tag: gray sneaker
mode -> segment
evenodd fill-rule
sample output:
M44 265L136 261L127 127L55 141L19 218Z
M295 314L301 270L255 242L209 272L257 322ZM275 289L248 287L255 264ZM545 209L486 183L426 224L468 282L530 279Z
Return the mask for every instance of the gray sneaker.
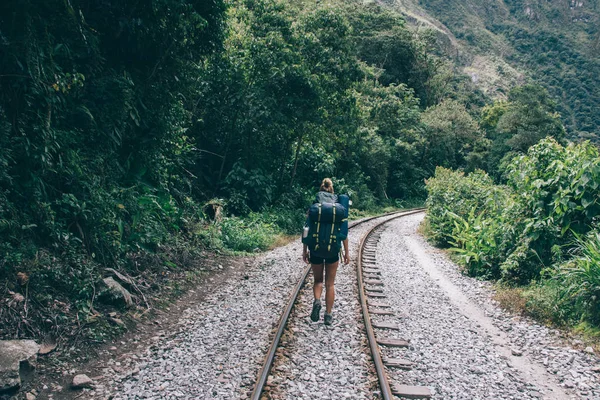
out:
M331 325L332 323L332 314L328 313L325 313L324 316L324 324L327 325Z
M310 317L313 322L317 322L320 318L321 302L319 299L314 299L313 304L312 311Z

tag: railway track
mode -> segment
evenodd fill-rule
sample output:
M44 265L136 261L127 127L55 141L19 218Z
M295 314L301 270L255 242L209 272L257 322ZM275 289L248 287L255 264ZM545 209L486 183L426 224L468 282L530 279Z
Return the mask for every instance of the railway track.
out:
M372 321L371 314L384 315L394 315L385 309L389 306L381 301L385 296L382 292L383 283L379 278L379 273L376 263L376 249L382 227L388 222L392 220L424 211L422 208L408 211L392 213L365 219L350 225L350 229L377 219L382 219L367 232L360 241L356 268L359 299L371 356L377 375L382 398L386 400L391 399L397 396L404 398L427 398L431 397L429 389L425 387L403 385L389 382L385 368L411 368L411 363L405 360L382 357L381 346L388 347L405 347L409 345L406 340L386 337L384 332L390 330L397 330L399 326L389 323L381 322L377 323ZM281 339L294 308L296 302L308 278L311 269L309 264L304 271L299 281L295 287L281 316L278 327L259 374L250 399L260 400L271 371Z

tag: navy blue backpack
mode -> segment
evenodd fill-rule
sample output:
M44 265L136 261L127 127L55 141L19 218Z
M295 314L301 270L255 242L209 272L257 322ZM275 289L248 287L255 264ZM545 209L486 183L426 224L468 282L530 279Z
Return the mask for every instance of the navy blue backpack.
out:
M327 258L333 258L338 254L341 248L343 240L347 239L348 229L348 216L349 200L348 196L344 195L337 196L327 192L319 192L314 203L309 207L308 218L304 227L308 229L305 235L303 235L302 242L306 244L312 256Z

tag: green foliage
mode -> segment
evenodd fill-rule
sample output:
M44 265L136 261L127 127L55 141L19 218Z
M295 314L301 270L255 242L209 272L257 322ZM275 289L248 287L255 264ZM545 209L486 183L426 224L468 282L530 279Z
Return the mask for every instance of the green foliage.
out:
M416 3L446 26L461 44L460 51L471 53L463 58L466 65L472 64L472 56L482 55L500 58L512 65L524 72L534 82L545 87L557 104L556 109L560 113L562 122L566 127L570 139L587 139L597 142L600 123L600 115L596 111L600 106L600 81L596 78L600 73L600 61L597 56L600 42L599 22L600 14L597 2L584 2L573 7L557 1L542 1L534 2L522 0L493 1L473 0L429 0L409 3ZM450 55L453 59L458 56L457 46L452 46ZM502 85L506 84L505 76L501 76Z
M477 123L466 110L465 106L454 100L447 100L426 110L423 115L423 121L426 126L426 133L428 137L429 148L426 149L426 159L435 166L451 167L452 166L464 168L469 164L468 160L473 160L473 150L480 151L488 147L488 143L481 132ZM479 165L468 165L473 169Z
M221 222L220 226L222 233L222 241L225 246L235 251L249 252L262 251L268 249L269 245L272 243L277 230L273 223L267 223L261 220L259 215L250 214L244 220L234 217L226 218Z
M558 236L564 237L571 231L578 233L584 233L588 231L591 223L600 212L599 196L600 192L600 163L598 149L593 145L586 143L564 147L548 138L532 148L527 155L515 158L508 172L508 184L513 188L525 210L527 217L536 221L539 226L556 226Z
M569 261L559 266L556 275L556 279L560 284L563 301L568 302L572 305L573 309L578 311L580 319L587 320L597 325L600 324L600 232L597 230L591 232L584 238L578 238L575 251L576 257Z
M456 223L466 223L473 227L473 220L481 215L487 216L496 215L506 208L509 202L508 195L502 187L495 186L491 178L484 171L476 171L467 175L462 172L453 171L442 167L438 167L434 177L427 180L427 186L428 196L426 204L428 210L427 219L430 225L432 239L439 244L443 245L453 240L453 233L457 231ZM479 226L481 222L475 225Z
M497 220L485 218L484 211L475 216L474 207L466 218L451 213L449 217L453 218L454 228L451 235L452 239L449 244L453 246L451 249L457 256L460 263L466 267L466 272L471 276L479 276L487 279L491 279L499 276L498 262L500 261L498 251L498 242L501 238L500 233L501 224Z
M539 320L559 326L573 325L578 322L577 317L573 318L576 312L569 303L564 301L562 294L563 289L558 281L551 279L543 279L538 282L534 282L524 290L523 296L526 300L526 313Z
M427 201L430 238L440 243L453 246L452 250L470 275L502 280L512 283L526 283L537 280L525 292L529 312L542 319L563 324L573 324L583 320L596 324L600 323L599 307L600 283L600 236L595 225L600 214L600 159L597 148L588 142L563 146L553 139L545 139L530 148L526 155L514 158L509 166L507 186L494 185L488 175L478 171L468 175L442 168L437 169L435 177L427 181L429 196Z
M508 101L500 101L484 108L481 117L487 136L491 141L489 156L486 161L488 171L498 179L502 177L502 173L515 155L524 154L530 147L546 137L552 137L564 145L565 131L561 123L560 118L556 111L556 104L550 99L546 90L539 86L531 85L527 85L520 87L516 87L509 92Z

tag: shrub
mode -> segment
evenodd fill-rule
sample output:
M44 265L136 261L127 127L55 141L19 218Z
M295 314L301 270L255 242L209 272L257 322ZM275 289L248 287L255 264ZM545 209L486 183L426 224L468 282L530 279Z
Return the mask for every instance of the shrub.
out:
M526 300L526 313L531 316L539 320L556 325L561 326L576 322L576 318L573 319L574 311L569 303L564 301L562 294L562 288L557 280L551 279L546 279L531 284L524 290L523 295Z
M445 245L452 241L452 234L456 230L455 221L460 218L464 219L471 215L478 215L482 213L489 215L498 214L508 201L508 195L504 189L494 185L492 180L484 171L476 171L468 175L458 171L454 171L438 166L434 177L426 180L428 195L426 205L428 210L427 218L431 227L431 238L439 244Z
M289 235L300 235L306 218L305 210L295 209L289 209L283 208L281 209L270 209L262 213L261 214L261 219L277 227L277 230Z
M564 147L553 139L546 139L529 149L528 154L514 158L509 167L508 186L495 185L485 173L477 171L468 175L438 167L435 176L427 181L428 199L428 221L432 239L441 245L452 245L460 261L471 275L498 278L523 284L539 278L542 270L563 261L573 247L575 235L585 234L600 213L600 159L597 149L588 142Z
M464 266L468 275L473 276L480 276L487 279L499 278L499 263L501 259L497 245L501 231L502 233L501 225L496 218L485 218L483 211L476 215L474 207L466 218L464 218L451 212L448 213L449 217L453 218L454 228L451 234L452 239L449 243L454 247L450 250L456 254L460 264Z
M525 281L538 277L541 270L557 261L557 249L570 250L574 241L574 234L584 234L590 230L592 221L600 214L600 159L597 148L588 142L564 147L553 139L544 139L530 149L527 154L514 159L509 168L508 183L514 193L513 197L517 204L516 208L504 210L504 214L512 226L505 238L508 258L502 267L504 278Z
M587 320L596 324L600 323L600 232L596 230L588 234L586 238L577 240L576 257L560 266L557 273L557 279L560 283L562 297L571 303L581 318Z
M260 214L248 214L248 217L244 219L233 217L224 218L221 224L222 239L223 243L226 247L235 251L252 252L256 250L267 250L273 241L277 232L274 224L265 222L260 218Z
M529 149L527 154L514 158L509 164L507 186L494 185L486 174L478 171L469 175L441 168L437 168L435 177L427 181L429 211L427 221L433 239L443 244L453 246L452 250L469 275L497 279L513 284L529 284L521 293L526 302L527 312L536 318L560 325L573 325L583 322L598 326L600 322L600 234L597 223L600 212L600 159L597 148L587 142L562 146L553 139L545 139Z

